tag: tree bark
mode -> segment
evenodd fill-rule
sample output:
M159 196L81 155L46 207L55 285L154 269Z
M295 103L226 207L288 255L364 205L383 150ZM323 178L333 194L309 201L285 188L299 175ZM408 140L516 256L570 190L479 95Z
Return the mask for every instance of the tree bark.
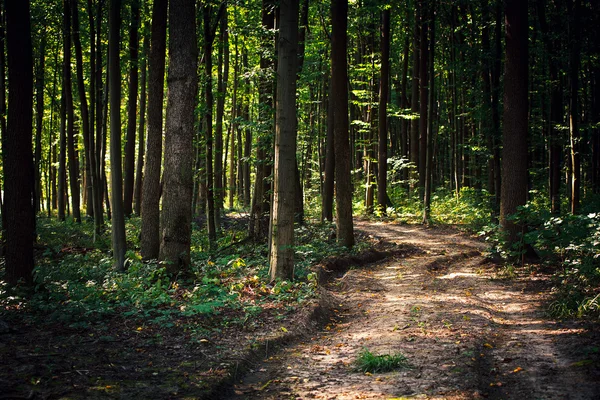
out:
M142 217L141 236L141 253L144 260L158 259L160 246L160 213L159 209L161 189L160 187L162 156L162 142L163 124L162 111L164 92L165 61L168 0L155 0L153 4L151 34L151 44L149 58L148 101L148 126L146 159L142 189L142 196L141 213Z
M161 228L160 260L166 263L167 271L172 274L187 272L190 262L194 150L193 152L194 124L194 102L198 86L197 75L197 60L198 52L195 21L195 0L171 0L169 7L169 52L168 95L166 121L165 160L164 175L164 193Z
M297 123L296 110L296 86L298 54L298 2L293 0L281 0L280 5L280 20L278 44L276 119L273 204L270 247L270 275L272 280L277 278L292 280L294 276L294 219L296 140Z
M121 158L121 122L120 118L121 90L120 57L119 53L120 33L120 16L121 4L120 0L111 0L109 4L109 18L108 73L110 104L110 153L111 171L112 245L114 265L115 269L123 271L125 267L126 244L123 197L123 182Z
M85 172L87 177L86 182L90 184L85 188L88 192L88 201L86 207L87 214L94 216L95 234L100 233L100 229L102 222L99 218L101 215L98 210L98 185L99 181L97 173L94 138L91 129L90 119L83 74L83 60L81 43L79 34L80 28L78 12L78 0L72 0L73 30L73 37L75 48L76 57L77 79L77 85L79 94L85 157Z
M129 75L128 102L127 115L128 113L127 130L125 143L124 166L124 183L123 194L124 212L127 217L131 216L133 209L134 176L135 170L135 150L137 115L137 101L139 81L138 61L139 45L138 31L139 27L140 11L139 0L133 0L131 3L131 20L129 32Z
M509 243L514 243L518 241L522 228L507 218L516 212L518 207L526 204L528 187L527 154L528 114L528 5L526 0L507 0L505 4L505 26L506 56L504 79L504 119L502 171L502 182L500 220L501 228L506 235Z
M42 144L43 112L44 114L44 85L46 36L44 34L40 39L39 58L36 75L36 83L35 87L36 95L36 114L35 147L34 160L35 182L35 192L34 206L37 214L41 209L42 193L41 166Z
M35 222L35 211L33 206L34 172L32 146L33 112L33 65L29 0L5 2L6 13L8 68L8 118L5 142L3 144L5 191L6 244L5 263L5 280L12 287L20 281L32 285L34 261L33 249Z
M143 58L140 65L140 69L142 74L140 84L141 88L140 103L139 134L138 153L136 167L136 172L134 188L134 213L139 216L141 215L141 203L143 175L146 131L146 112L147 90L147 61L149 45L149 36L146 34L143 41Z
M69 178L73 218L77 223L81 222L80 205L79 165L77 154L75 150L74 115L72 89L71 54L71 17L70 0L64 0L64 15L63 19L65 40L64 45L64 59L65 61L63 73L63 89L65 92L65 102L67 123L66 130L67 149L69 172Z
M379 88L378 123L378 162L377 197L378 205L382 213L385 214L387 206L387 160L388 156L387 151L388 138L387 125L387 104L389 93L389 73L390 65L389 61L390 53L390 9L386 8L382 13L381 40L381 64Z
M332 0L331 4L332 24L332 90L334 101L334 133L336 196L336 230L338 243L346 247L352 247L354 242L352 211L351 153L349 143L348 100L348 89L347 84L348 80L347 59L347 28L348 0Z

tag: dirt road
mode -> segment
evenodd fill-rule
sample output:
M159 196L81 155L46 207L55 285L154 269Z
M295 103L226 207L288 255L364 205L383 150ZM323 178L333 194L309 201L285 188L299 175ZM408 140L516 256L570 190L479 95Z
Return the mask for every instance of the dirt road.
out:
M454 230L365 222L357 222L356 228L383 240L416 246L423 252L404 257L400 256L378 263L350 270L328 285L324 295L329 296L334 315L323 330L301 342L285 348L254 367L225 397L235 399L387 399L410 398L439 399L600 399L600 338L597 327L577 321L556 322L545 316L542 306L550 290L547 276L524 273L515 278L502 279L496 266L486 262L482 243ZM355 372L354 362L359 352L365 348L380 354L403 353L412 367L388 373L370 374Z

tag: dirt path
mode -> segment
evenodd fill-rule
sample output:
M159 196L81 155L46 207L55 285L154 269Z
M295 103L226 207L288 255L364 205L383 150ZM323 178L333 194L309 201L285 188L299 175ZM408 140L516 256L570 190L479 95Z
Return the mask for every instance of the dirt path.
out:
M429 229L418 226L379 224L358 221L356 228L387 241L416 245L425 252L405 258L399 257L349 271L329 285L324 295L333 297L334 316L321 332L266 359L241 380L225 398L240 399L360 399L383 398L467 399L480 398L509 399L600 399L600 362L598 329L578 322L559 323L545 317L541 306L548 293L547 277L530 275L508 280L498 279L496 267L486 262L482 254L486 246L453 230ZM379 354L403 353L413 368L382 374L366 374L353 371L353 362L364 347Z

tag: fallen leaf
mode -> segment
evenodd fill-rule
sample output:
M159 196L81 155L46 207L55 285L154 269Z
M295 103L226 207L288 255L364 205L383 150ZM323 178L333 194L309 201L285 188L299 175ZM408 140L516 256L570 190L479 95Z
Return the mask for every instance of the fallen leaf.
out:
M491 348L489 349L493 348L493 345L489 344L490 343L486 343L485 342L484 347Z
M518 367L514 369L513 372L513 373L517 373L521 371L522 371L524 370L520 367Z

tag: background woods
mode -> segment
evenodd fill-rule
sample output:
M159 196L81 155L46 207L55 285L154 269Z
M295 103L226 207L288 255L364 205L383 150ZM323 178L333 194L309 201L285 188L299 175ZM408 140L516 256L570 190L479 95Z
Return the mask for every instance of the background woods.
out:
M549 241L566 233L557 226L567 220L588 227L584 236L563 239L581 245L597 234L600 179L600 62L597 38L600 19L591 0L473 1L414 0L399 2L331 0L275 3L271 1L79 0L45 1L2 2L0 25L0 127L2 135L2 214L6 283L33 282L34 243L40 232L34 221L92 225L95 245L103 249L110 230L113 265L120 271L138 259L157 260L172 275L193 273L193 254L217 252L241 239L267 244L272 278L294 279L294 264L299 250L293 226L336 220L335 241L348 249L355 244L352 215L384 216L406 222L463 224L485 233L505 257L520 257L531 247L538 257L552 253ZM245 218L246 232L231 233L231 211Z

